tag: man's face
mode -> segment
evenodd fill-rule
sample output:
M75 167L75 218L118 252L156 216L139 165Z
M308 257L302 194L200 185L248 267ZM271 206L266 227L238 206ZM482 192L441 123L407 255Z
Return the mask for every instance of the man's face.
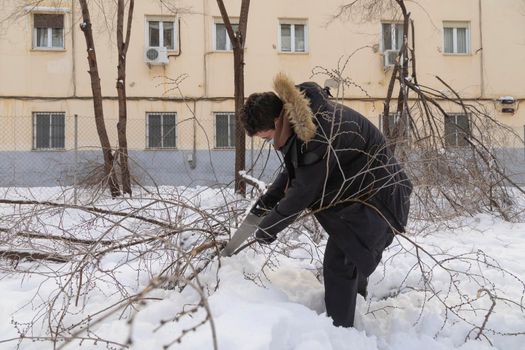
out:
M265 130L257 132L255 135L267 141L273 140L275 132L275 129L268 129L270 130Z

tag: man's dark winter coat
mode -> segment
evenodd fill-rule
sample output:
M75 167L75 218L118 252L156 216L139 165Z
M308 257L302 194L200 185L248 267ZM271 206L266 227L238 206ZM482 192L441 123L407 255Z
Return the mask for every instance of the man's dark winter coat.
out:
M394 231L404 232L407 221L412 185L387 147L383 135L370 121L349 107L330 101L327 92L316 83L308 82L295 86L288 79L278 76L274 83L275 90L284 103L285 113L284 117L289 119L294 131L284 146L280 148L284 158L285 168L263 198L268 202L278 203L262 221L256 235L261 240L271 241L306 209L310 209L331 238L357 268L361 275L368 276L374 271L380 261L383 250L392 242Z

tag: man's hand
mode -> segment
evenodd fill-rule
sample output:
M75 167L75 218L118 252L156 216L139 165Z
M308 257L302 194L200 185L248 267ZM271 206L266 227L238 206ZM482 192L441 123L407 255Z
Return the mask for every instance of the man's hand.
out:
M258 229L255 234L255 238L258 243L263 244L269 244L273 243L276 239L276 236L274 236L268 233L261 229Z
M265 216L270 213L272 209L276 206L279 200L275 197L269 194L265 194L259 198L255 204L249 212L255 215L261 217ZM261 229L258 229L255 234L255 237L258 242L262 244L269 244L275 241L276 237L268 233Z
M274 208L278 201L274 200L272 196L262 195L257 201L250 211L250 213L251 213L257 216L261 217L266 215Z

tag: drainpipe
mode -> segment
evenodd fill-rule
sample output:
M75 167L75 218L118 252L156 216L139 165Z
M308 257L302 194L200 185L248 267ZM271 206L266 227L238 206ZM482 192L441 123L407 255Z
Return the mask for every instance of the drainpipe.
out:
M203 45L204 43L203 52L204 52L203 59L203 97L206 97L208 92L207 89L207 57L209 53L206 38L207 38L207 34L206 17L208 13L207 12L207 0L203 0L202 7L203 5L203 17L202 15L203 21Z
M479 6L479 31L480 47L479 52L480 50L480 99L484 98L485 94L484 81L484 58L483 39L483 35L482 14L482 0L478 0Z
M197 113L196 109L197 103L196 99L193 99L193 120L192 124L193 130L192 161L190 164L190 169L195 169L197 165L196 152L197 154L197 122L196 117L197 119Z
M72 1L71 8L71 38L72 42L71 46L72 64L72 72L73 92L73 97L77 97L76 80L76 74L75 45L75 5L76 1Z

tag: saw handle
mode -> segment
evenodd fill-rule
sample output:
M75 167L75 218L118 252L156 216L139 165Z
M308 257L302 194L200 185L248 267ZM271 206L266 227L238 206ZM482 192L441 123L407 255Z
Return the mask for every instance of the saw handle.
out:
M276 206L279 201L278 197L276 197L267 192L267 193L259 197L259 198L249 212L259 217L265 216L266 215Z

